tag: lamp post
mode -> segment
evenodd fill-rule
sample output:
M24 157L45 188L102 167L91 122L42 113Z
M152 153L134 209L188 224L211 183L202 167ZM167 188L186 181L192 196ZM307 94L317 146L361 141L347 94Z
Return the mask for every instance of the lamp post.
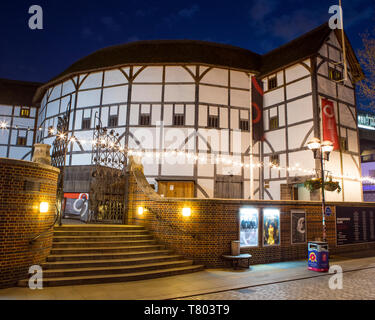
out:
M324 173L325 175L324 165L324 161L329 161L329 158L330 154L333 150L333 143L329 141L325 141L321 142L319 138L313 138L312 140L308 142L308 148L313 151L314 157L314 159L319 159L321 164L322 191L322 212L323 234L323 242L326 242L326 232L325 209L325 187L324 189L325 182Z

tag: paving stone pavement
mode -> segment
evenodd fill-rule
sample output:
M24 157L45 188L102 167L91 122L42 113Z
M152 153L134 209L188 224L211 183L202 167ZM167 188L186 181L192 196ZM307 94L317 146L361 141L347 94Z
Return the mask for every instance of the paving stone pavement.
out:
M330 290L329 285L329 280L332 275L327 275L309 279L288 281L286 282L264 285L242 289L202 295L184 298L180 300L375 300L375 268L360 270L343 273L343 289Z

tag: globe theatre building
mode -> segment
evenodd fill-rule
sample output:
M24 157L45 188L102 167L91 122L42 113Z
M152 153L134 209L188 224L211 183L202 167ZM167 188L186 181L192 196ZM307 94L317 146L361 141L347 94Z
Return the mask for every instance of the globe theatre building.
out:
M159 193L167 197L232 198L276 200L313 200L317 197L304 189L303 183L320 165L307 147L307 142L314 137L322 138L321 109L322 98L330 100L334 106L340 149L332 152L331 159L326 165L343 189L341 193L327 192L328 201L362 201L361 171L355 95L355 83L364 77L348 39L346 45L348 65L348 78L344 79L342 44L339 32L332 30L325 24L299 38L264 55L260 55L245 49L215 43L185 40L141 41L102 49L78 61L58 76L38 88L32 102L38 105L34 142L52 144L55 138L51 133L56 128L58 119L70 108L69 132L75 140L70 144L66 160L66 192L88 192L92 158L92 144L95 127L98 123L116 132L125 150L143 150L144 175ZM263 106L262 118L265 133L260 141L252 139L250 122L260 115L251 114L253 85L252 76L263 81Z

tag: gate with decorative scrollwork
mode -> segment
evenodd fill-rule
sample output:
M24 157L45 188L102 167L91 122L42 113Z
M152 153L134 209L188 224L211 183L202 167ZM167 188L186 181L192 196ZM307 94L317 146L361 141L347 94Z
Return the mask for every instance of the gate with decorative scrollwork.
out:
M102 127L100 119L96 117L99 123L96 127L94 132L92 154L92 173L90 187L89 208L91 213L90 222L95 223L109 223L120 224L125 222L125 201L126 179L126 159L124 149L121 144L118 133L114 131Z

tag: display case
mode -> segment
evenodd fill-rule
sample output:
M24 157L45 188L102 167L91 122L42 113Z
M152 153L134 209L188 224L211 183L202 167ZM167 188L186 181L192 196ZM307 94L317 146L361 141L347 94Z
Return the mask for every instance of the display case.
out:
M259 230L259 213L258 209L254 208L241 208L240 211L240 247L254 247L258 246Z
M263 212L263 246L269 246L280 245L280 210L276 209L264 209Z

